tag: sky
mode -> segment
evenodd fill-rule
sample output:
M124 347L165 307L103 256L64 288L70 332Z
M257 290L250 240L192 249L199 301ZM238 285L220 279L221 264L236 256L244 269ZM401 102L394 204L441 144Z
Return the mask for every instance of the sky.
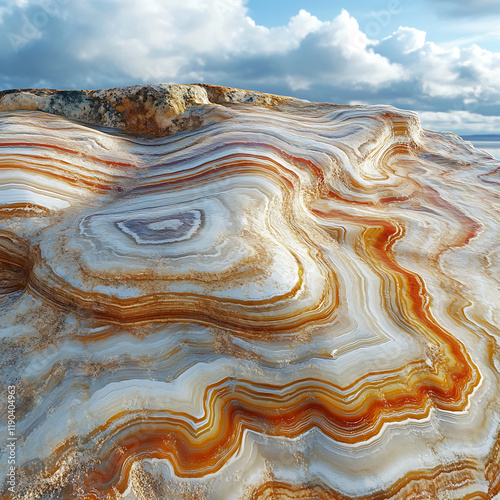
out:
M500 133L500 0L353 0L349 2L330 0L0 0L0 89L23 88L96 89L146 83L206 83L292 96L312 101L345 104L388 104L418 112L424 126L434 130L452 131L460 135Z

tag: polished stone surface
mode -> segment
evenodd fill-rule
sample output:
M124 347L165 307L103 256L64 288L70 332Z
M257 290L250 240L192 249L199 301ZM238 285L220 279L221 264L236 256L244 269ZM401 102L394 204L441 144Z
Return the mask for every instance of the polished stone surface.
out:
M386 106L336 106L207 85L156 85L97 91L0 91L0 308L2 384L16 386L16 492L12 498L159 499L250 499L279 498L338 499L495 499L500 495L500 237L500 162L454 135L423 130L416 114ZM0 461L6 479L7 450L3 449Z

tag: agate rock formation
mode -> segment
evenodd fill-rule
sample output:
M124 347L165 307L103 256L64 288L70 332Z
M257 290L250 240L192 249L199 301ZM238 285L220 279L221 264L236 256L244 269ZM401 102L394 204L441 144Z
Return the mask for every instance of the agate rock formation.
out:
M38 499L336 499L500 499L500 264L499 211L500 162L454 135L423 130L416 114L386 106L338 106L206 85L156 85L97 91L14 90L0 93L0 318L2 383L6 402L8 386L15 386L15 491L8 490L8 449L1 447L3 498ZM7 422L1 437L6 442Z

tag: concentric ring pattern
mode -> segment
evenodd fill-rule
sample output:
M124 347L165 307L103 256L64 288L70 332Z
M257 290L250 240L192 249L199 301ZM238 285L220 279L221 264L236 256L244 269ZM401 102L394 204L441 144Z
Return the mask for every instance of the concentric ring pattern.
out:
M387 106L353 107L319 104L219 87L158 85L94 92L19 91L0 94L0 323L3 386L16 385L16 492L4 481L4 498L169 499L488 499L500 498L500 314L499 161L453 135L422 130L417 115ZM8 449L2 449L3 478L7 478Z

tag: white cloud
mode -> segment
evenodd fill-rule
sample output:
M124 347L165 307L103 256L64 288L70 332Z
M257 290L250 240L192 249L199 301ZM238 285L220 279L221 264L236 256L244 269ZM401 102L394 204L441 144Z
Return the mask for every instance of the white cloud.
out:
M492 113L496 106L500 115L500 54L483 49L476 45L465 48L445 47L426 40L426 32L410 27L401 27L383 40L371 40L351 15L344 9L332 21L322 21L302 8L285 26L270 28L258 25L248 16L244 0L144 0L139 4L134 0L108 0L80 2L61 0L6 0L0 10L0 52L0 85L26 87L42 85L63 88L104 87L146 82L187 82L200 81L285 94L316 100L338 102L361 101L371 103L380 102L427 111L454 111L454 120L440 115L444 127L457 123L455 117L466 119L466 111L479 115Z
M480 114L467 111L451 111L447 112L418 112L423 127L432 130L438 130L457 131L461 134L465 135L470 134L470 135L483 133L500 134L500 116L487 116Z
M322 22L305 10L301 9L297 15L291 18L288 26L291 32L302 39L310 33L314 32L321 28Z
M443 48L432 42L426 42L424 32L411 28L399 28L396 32L375 45L375 49L390 60L398 62L404 66L407 81L411 81L421 90L423 99L458 99L457 103L490 102L500 105L500 53L495 53L481 48L475 44L466 48Z
M406 55L425 46L426 32L410 27L399 27L398 30L391 35L382 39L382 41L375 44L376 45L384 48L386 52L389 51L393 54L402 54Z

